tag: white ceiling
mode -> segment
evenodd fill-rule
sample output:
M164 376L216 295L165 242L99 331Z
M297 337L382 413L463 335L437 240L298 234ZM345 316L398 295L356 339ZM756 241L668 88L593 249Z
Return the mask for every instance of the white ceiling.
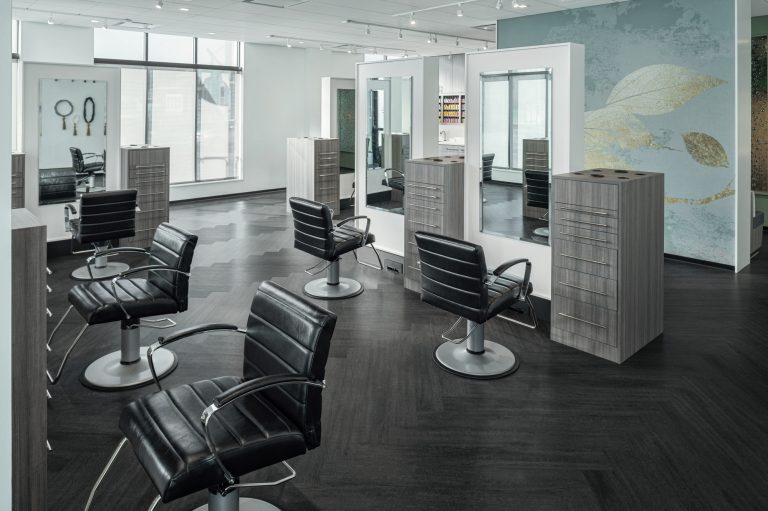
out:
M751 0L752 12L752 17L759 16L763 16L768 15L768 0Z
M46 22L52 14L56 23L83 26L102 26L106 19L109 26L125 19L151 24L156 32L285 45L288 37L294 46L318 47L321 41L330 49L370 52L373 47L380 53L401 53L405 50L422 55L430 55L477 50L487 41L492 48L496 38L493 29L483 30L475 27L494 23L498 19L537 14L627 0L526 0L527 9L513 9L511 0L504 0L502 10L495 9L496 0L477 0L463 5L463 17L457 16L457 5L453 5L416 14L417 25L410 25L408 16L397 17L393 14L444 5L451 0L255 0L259 2L281 6L273 7L246 3L242 0L166 0L162 9L155 8L156 0L13 0L13 16L22 20ZM358 20L363 22L402 27L403 39L398 39L397 29L371 26L371 35L366 35L366 26L342 22L345 20ZM410 33L409 29L441 33L436 44L427 44L427 34ZM269 34L282 37L269 39Z

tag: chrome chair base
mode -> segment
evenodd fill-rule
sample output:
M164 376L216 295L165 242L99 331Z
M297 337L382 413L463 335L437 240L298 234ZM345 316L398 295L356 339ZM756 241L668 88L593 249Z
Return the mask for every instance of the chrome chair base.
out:
M81 377L81 381L86 387L96 390L113 391L133 389L154 383L154 379L151 372L146 355L147 347L140 347L140 357L135 363L125 364L121 362L122 352L116 351L106 355L91 363L85 370ZM176 355L171 351L164 348L153 352L153 361L159 379L168 375L176 368L178 363Z
M534 235L544 237L550 237L550 231L549 227L542 227L534 230L533 233Z
M109 262L103 267L96 267L95 265L91 265L92 279L87 266L83 266L73 271L70 277L75 280L87 281L92 280L103 280L112 278L130 269L130 266L124 263L116 262Z
M304 288L304 294L312 298L330 300L343 299L353 297L361 294L364 290L363 285L359 282L350 278L339 277L338 284L329 284L326 278L319 279L309 282Z
M488 340L484 340L484 350L481 354L468 351L467 346L470 340L468 339L458 344L447 341L436 348L434 354L434 360L442 368L453 374L476 379L491 379L500 378L514 373L519 368L519 360L514 353L507 348L497 343Z
M213 493L209 493L208 504L198 507L193 511L281 511L277 507L265 501L257 499L239 497L239 492L236 488L225 496Z

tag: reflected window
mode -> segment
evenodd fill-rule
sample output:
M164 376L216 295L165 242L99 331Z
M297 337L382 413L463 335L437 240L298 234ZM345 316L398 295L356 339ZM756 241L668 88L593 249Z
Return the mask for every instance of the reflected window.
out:
M197 138L199 142L198 152L199 180L203 181L233 178L237 176L239 149L239 139L237 117L239 99L238 95L240 74L236 72L212 70L214 71L200 70L198 74L198 118Z
M234 67L238 66L238 43L233 41L207 39L199 38L197 41L197 64L227 67Z
M481 230L486 233L544 244L549 244L549 209L550 195L551 71L546 70L486 74L482 76L482 136L481 187L482 205Z
M137 32L122 30L106 30L98 29L93 31L94 39L94 58L121 60L144 60L145 56L145 34L142 32Z
M154 62L161 62L190 64L194 63L194 40L192 37L161 34L149 33L147 42L148 48L148 60Z

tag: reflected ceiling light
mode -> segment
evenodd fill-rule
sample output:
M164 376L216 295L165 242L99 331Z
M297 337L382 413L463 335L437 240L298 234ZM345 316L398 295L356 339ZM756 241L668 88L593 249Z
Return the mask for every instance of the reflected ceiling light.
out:
M457 47L460 46L460 42L458 37L457 36L455 43L455 44Z
M409 22L411 25L415 25L416 23L416 22L413 11L412 13L411 11L410 16Z
M92 19L89 21L92 23L100 23L100 20Z
M156 8L158 9L162 9L164 4L163 0L157 0L156 4Z
M512 7L516 9L524 9L528 7L527 4L518 2L518 0L514 0L513 3Z
M299 44L304 44L304 41L298 41Z
M401 40L404 38L403 34L402 29L400 29L398 35L398 39Z
M288 48L292 48L292 45L290 41L287 41L286 43L286 47Z
M365 30L365 34L367 35L371 35L371 30L370 25L367 25Z
M217 34L214 32L208 32L207 34L212 36Z
M503 6L502 0L497 0L495 8L498 10L500 10Z
M489 43L485 42L484 41L483 50L488 50L488 44Z
M188 12L190 8L182 7L178 9L183 12Z
M348 54L351 54L352 52L351 48L350 50L349 48L347 51Z
M47 24L52 25L55 23L53 14L52 13L47 21Z
M457 16L459 17L463 17L464 15L462 5L461 3L458 3Z

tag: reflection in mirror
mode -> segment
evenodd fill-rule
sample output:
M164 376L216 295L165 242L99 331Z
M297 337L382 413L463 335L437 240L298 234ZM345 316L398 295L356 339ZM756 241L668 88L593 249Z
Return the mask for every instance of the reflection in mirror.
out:
M337 135L339 139L340 155L340 173L344 174L349 173L354 173L355 161L355 89L337 89Z
M405 180L405 162L411 158L411 122L412 96L411 77L388 77L368 80L367 96L366 175L367 206L391 211L395 213L403 214L403 200Z
M41 79L40 83L39 106L39 135L38 154L40 205L75 201L85 191L105 191L107 115L107 85L104 81L63 79Z
M551 69L542 69L529 71L482 74L482 151L480 192L482 199L481 231L487 233L544 244L549 244L549 218L551 167L550 163L551 141Z

